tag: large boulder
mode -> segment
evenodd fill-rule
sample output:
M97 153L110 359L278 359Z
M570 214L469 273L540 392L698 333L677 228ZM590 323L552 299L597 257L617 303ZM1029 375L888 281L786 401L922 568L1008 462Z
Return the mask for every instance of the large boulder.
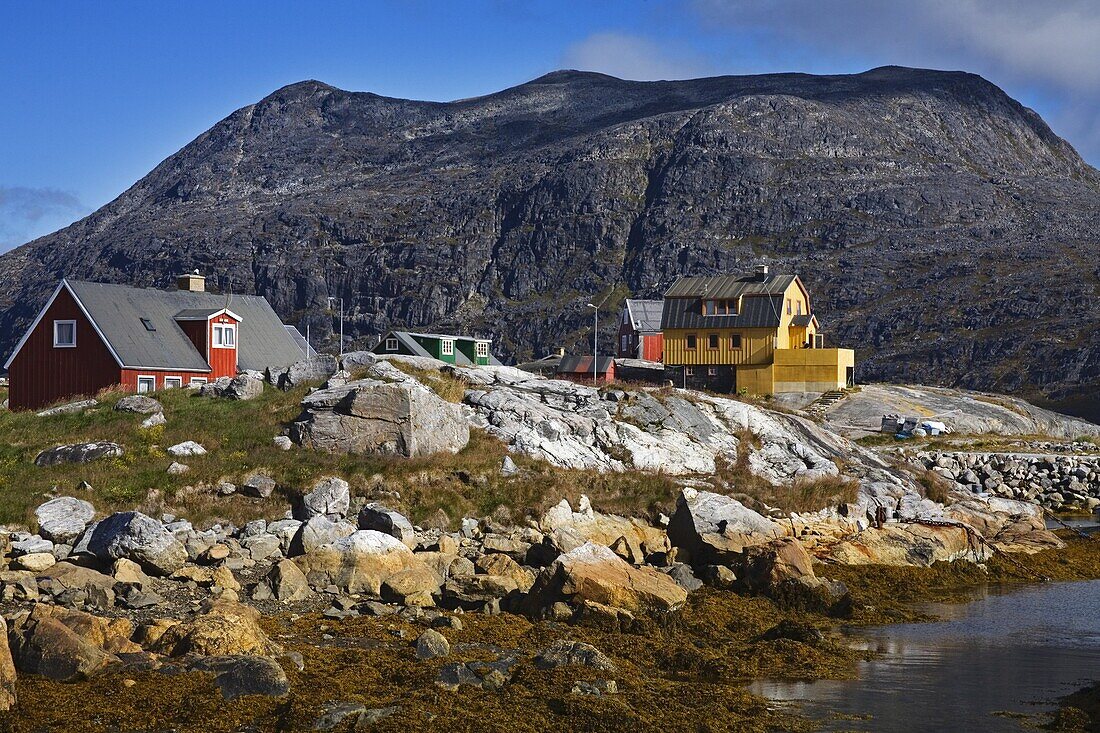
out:
M953 525L909 523L887 523L881 528L872 528L822 546L814 552L825 559L845 565L860 565L867 564L901 566L928 566L940 561L969 560L975 562L985 562L993 552L988 544L980 542L974 530L962 525Z
M678 499L676 509L669 523L668 536L671 543L683 553L680 557L696 567L713 563L727 564L746 547L767 542L787 534L782 526L746 507L735 499L716 493L685 488Z
M155 399L141 394L125 396L116 403L114 409L117 411L148 415L164 411L161 403Z
M282 370L268 370L268 376L272 384L285 391L312 382L322 382L339 370L336 356L318 354L307 360L300 361Z
M188 558L187 550L181 542L158 521L140 512L133 511L114 514L90 526L75 548L73 552L88 552L110 564L122 557L138 563L148 572L164 576L170 575L184 565Z
M233 400L250 400L261 395L264 387L263 379L256 373L246 373L239 374L235 377L222 377L201 387L199 391L200 396L207 397L214 397Z
M83 680L100 672L117 659L96 642L94 624L81 619L77 620L76 612L68 612L67 617L58 617L58 609L36 603L33 610L11 634L12 654L16 667L23 672L41 675L53 680L65 682Z
M214 682L225 700L234 700L242 696L257 695L272 697L283 697L289 692L289 681L284 670L274 659L261 656L227 656L200 659L192 668L197 670L217 673Z
M784 537L765 544L746 547L737 566L737 576L747 591L765 593L785 582L815 577L812 558L799 541L791 537Z
M317 481L313 486L311 491L303 496L297 510L298 519L305 521L317 516L326 516L331 519L339 519L347 516L350 504L350 489L348 483L342 479L335 477L324 477Z
M274 565L268 575L266 583L273 597L277 600L284 602L300 601L310 597L311 593L306 576L295 562L285 558Z
M416 547L415 529L409 520L402 514L390 509L379 503L373 502L362 507L358 516L358 528L364 530L375 530L395 537L411 548Z
M293 556L305 554L315 549L332 543L355 532L356 528L348 522L341 520L334 521L323 515L318 515L302 523L290 544L289 555Z
M51 417L61 415L82 413L84 411L98 406L98 401L94 399L84 399L56 406L36 413L37 417Z
M459 452L469 441L469 426L461 407L446 401L415 381L391 382L366 379L315 392L302 400L303 413L292 426L291 438L301 445L329 453L398 455L408 457Z
M525 610L537 614L543 612L556 602L564 601L574 605L593 603L634 612L669 611L679 607L687 600L687 593L672 578L649 567L633 567L605 546L588 542L560 556L538 576L525 603Z
M608 546L621 547L621 555L627 555L634 564L641 564L648 555L657 552L663 552L669 550L669 542L664 530L650 525L640 519L604 514L594 511L587 496L581 495L576 512L565 499L547 511L540 520L540 525L544 531L557 537L570 536Z
M426 567L407 546L392 536L373 530L360 530L330 544L319 547L295 559L313 587L323 588L333 585L348 593L364 593L380 598L383 584L393 576L406 570ZM420 576L435 587L424 588L430 591L438 590L439 580L432 574Z
M152 646L152 651L173 656L192 654L199 656L259 655L264 656L282 653L281 648L271 640L259 625L260 614L256 609L231 601L216 600L208 603L201 614L190 620L176 624L167 629Z
M92 504L83 500L67 496L50 500L41 505L34 511L39 527L39 535L56 543L66 544L79 537L94 518L95 510Z
M9 645L6 620L0 615L0 712L10 711L16 702L16 670Z
M82 464L105 458L117 458L123 455L123 448L116 443L107 441L92 442L62 445L44 450L37 455L34 462L37 466L42 467L71 463Z

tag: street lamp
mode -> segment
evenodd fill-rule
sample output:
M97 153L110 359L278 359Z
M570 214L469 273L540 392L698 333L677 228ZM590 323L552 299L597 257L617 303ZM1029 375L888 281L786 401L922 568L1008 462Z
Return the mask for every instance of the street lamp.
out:
M588 302L587 307L594 308L593 353L593 373L594 385L598 384L598 306Z
M336 297L330 296L327 298L330 308L334 301L339 301L340 316L339 325L339 355L341 358L343 354L344 338L344 301L342 297Z

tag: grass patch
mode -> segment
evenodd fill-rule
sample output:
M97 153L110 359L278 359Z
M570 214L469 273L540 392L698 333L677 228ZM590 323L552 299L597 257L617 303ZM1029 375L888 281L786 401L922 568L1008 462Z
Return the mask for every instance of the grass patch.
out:
M950 484L946 479L930 469L915 473L915 478L917 483L921 488L922 493L924 497L941 504L947 505L952 503Z
M436 393L440 397L446 401L458 404L462 402L468 385L462 380L442 373L436 370L418 368L400 359L388 360L388 363L405 373L413 377Z

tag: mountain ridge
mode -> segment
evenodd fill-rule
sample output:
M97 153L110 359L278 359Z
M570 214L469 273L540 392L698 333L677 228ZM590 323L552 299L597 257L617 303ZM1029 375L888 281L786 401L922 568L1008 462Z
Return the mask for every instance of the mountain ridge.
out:
M590 335L584 304L594 297L656 296L679 274L745 269L766 258L776 269L798 269L816 297L821 320L837 341L859 349L861 379L898 379L1013 392L1070 406L1100 385L1100 346L1097 342L1100 270L1090 236L1100 222L1100 176L1038 116L979 75L881 66L855 75L774 74L650 82L623 81L603 74L563 70L481 97L445 102L416 101L341 90L313 79L287 85L223 118L108 204L79 222L0 257L0 350L7 352L62 275L167 287L176 271L200 267L220 286L267 295L281 315L327 337L335 324L323 312L328 295L346 298L349 334L368 340L389 326L475 330L495 337L503 356L524 358L558 345L579 349Z

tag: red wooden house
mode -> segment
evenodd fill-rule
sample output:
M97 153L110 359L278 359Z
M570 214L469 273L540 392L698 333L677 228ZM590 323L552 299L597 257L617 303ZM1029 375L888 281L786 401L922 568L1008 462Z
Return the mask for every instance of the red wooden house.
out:
M5 364L9 377L9 406L12 410L37 408L78 395L91 395L114 384L136 393L200 384L244 371L286 367L305 358L304 352L264 298L256 296L229 296L205 292L204 279L197 275L181 276L177 291L133 288L119 285L62 280Z
M648 361L659 362L663 361L663 335L661 326L663 307L663 301L657 300L626 299L620 321L617 338L617 358L643 359Z

